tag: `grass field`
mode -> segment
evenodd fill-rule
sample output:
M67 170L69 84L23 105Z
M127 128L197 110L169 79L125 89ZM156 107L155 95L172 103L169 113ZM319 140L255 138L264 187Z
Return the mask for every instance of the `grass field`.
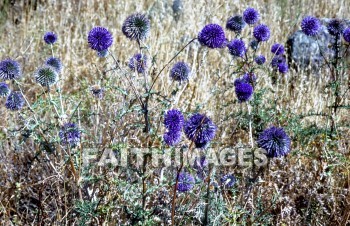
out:
M274 55L269 50L274 43L286 43L289 36L299 29L303 17L311 15L321 18L349 19L350 1L283 0L237 1L182 1L183 7L175 17L171 0L150 1L62 0L12 1L4 0L0 5L0 60L13 57L22 65L23 77L16 81L7 82L15 90L21 90L26 98L26 106L20 111L10 111L4 107L5 99L0 100L0 225L149 225L192 225L350 225L350 116L350 88L349 59L342 59L338 66L339 79L333 82L330 68L324 67L312 73L292 68L284 75L278 74L275 83L272 78L276 75L269 64ZM177 168L165 169L153 167L146 157L141 168L110 166L84 165L82 159L89 148L96 148L99 158L108 147L119 152L122 148L141 148L162 150L168 148L163 142L164 124L164 112L172 108L180 109L186 118L198 111L210 117L217 127L216 135L210 145L218 151L225 147L257 148L256 139L264 129L272 125L283 127L292 140L291 151L287 156L270 160L264 167L223 166L209 167L208 176L203 181L197 180L193 190L185 193L173 194ZM218 49L205 48L196 40L180 51L207 24L216 23L224 27L229 16L243 13L248 6L259 10L261 21L271 29L271 38L262 44L257 53L265 55L268 62L255 70L257 78L253 99L247 103L238 103L232 81L243 74L240 60L233 60L226 48ZM151 21L150 35L141 45L143 51L152 61L145 77L129 72L128 65L129 58L140 51L137 42L128 40L122 33L122 25L127 16L136 12L146 13ZM34 72L52 55L61 59L63 67L59 82L48 91L35 82ZM109 50L111 54L105 58L98 57L88 44L87 35L94 26L104 26L113 34L113 43ZM66 121L73 121L81 128L82 135L79 145L74 148L67 148L60 144L59 130ZM191 66L190 81L179 84L168 77L173 63L182 60ZM235 186L229 189L214 188L215 183L220 184L220 176L231 172L237 179ZM55 31L59 40L51 47L42 40L46 31ZM106 89L102 100L94 98L90 90L96 84ZM149 131L145 131L145 113L139 102L139 97L148 102ZM251 40L253 27L246 27L241 35L245 41ZM192 147L192 143L183 135L181 143L177 147ZM144 89L145 83L151 84L159 74L152 90L147 94ZM236 35L225 29L226 38L231 41ZM114 58L118 60L122 70L116 70ZM335 113L333 104L339 105ZM334 83L339 94L334 93ZM176 59L168 63L176 54Z

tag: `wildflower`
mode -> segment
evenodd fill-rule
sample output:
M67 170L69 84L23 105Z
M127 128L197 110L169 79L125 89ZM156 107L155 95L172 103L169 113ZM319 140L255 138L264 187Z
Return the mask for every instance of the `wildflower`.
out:
M274 157L278 157L287 155L290 151L291 141L289 137L285 132L283 128L278 128L273 126L267 129L266 129L260 134L257 142L259 146L260 147L267 151L267 156L272 158Z
M0 97L7 97L10 93L11 91L9 87L6 83L2 82L0 84Z
M243 13L243 20L248 24L252 25L256 23L259 19L260 15L259 15L258 11L253 8L247 8Z
M131 40L135 40L138 41L146 39L149 35L150 29L150 22L146 15L138 13L131 15L127 17L122 26L122 31L125 36Z
M177 62L172 68L170 71L170 76L173 80L181 82L184 81L188 80L188 79L190 75L191 70L189 66L186 63L182 62Z
M104 49L106 50L97 51L97 54L100 58L104 58L108 56L109 52L108 53L108 49Z
M56 70L52 67L47 65L40 68L35 72L35 76L36 82L40 84L41 86L48 87L56 83L58 79L58 75Z
M261 42L263 41L267 41L270 37L270 30L266 25L262 24L259 25L254 28L253 35L257 41Z
M168 110L164 117L164 123L165 127L169 130L176 131L181 131L184 124L184 117L180 111L176 109L171 109L173 110Z
M43 38L46 43L49 44L54 44L57 40L57 35L53 32L46 32Z
M346 42L350 42L350 27L346 28L343 32L343 37Z
M88 35L88 41L90 48L97 51L101 51L106 50L112 45L113 41L113 37L112 35L106 28L102 27L93 27L95 28L91 29Z
M235 92L237 97L240 103L241 102L249 101L252 96L253 92L253 88L251 84L243 82L236 82L235 85Z
M221 48L225 46L226 38L225 39L225 34L223 29L220 25L216 24L208 24L200 31L198 35L198 39L201 44L210 48Z
M176 130L170 130L165 133L164 132L163 138L165 143L170 146L173 146L177 144L181 141L181 129L180 131Z
M287 73L289 69L288 66L288 64L286 63L281 63L279 64L278 65L278 71L283 74Z
M261 65L265 63L266 62L266 58L262 55L260 55L255 58L255 62L259 65Z
M334 36L338 36L338 35L342 34L345 28L345 27L341 20L337 19L332 19L327 26L327 29L330 34Z
M23 97L21 93L17 91L13 92L11 92L7 98L5 105L6 108L10 110L15 111L19 110L23 108L25 102Z
M75 147L79 142L81 137L81 133L76 124L75 123L67 122L69 123L65 123L59 132L59 135L62 145L68 145L68 143L71 147Z
M19 63L16 61L11 59L7 59L0 62L0 78L4 80L8 80L17 79L21 77L22 75L21 69Z
M60 60L60 59L53 57L49 57L51 58L48 58L45 64L52 67L56 70L57 73L60 73L62 70L62 64Z
M227 29L232 31L238 34L241 33L241 32L246 25L246 22L244 21L242 16L236 15L231 17L227 20L226 27Z
M318 33L320 29L321 25L320 21L316 18L311 16L307 16L302 20L301 25L302 30L306 35L311 36L316 36Z
M275 54L276 55L280 55L284 54L285 50L283 45L278 43L274 43L276 44L273 44L271 48L271 52Z
M238 39L234 39L234 40L230 42L227 46L229 50L229 53L234 56L239 57L243 57L246 52L247 48L246 50L245 44L242 40Z
M226 188L230 188L233 187L236 182L236 178L233 176L235 175L229 174L222 176L220 180L222 187Z
M137 72L141 74L145 72L147 67L147 56L139 53L130 58L128 66L133 71L137 70Z
M178 183L177 190L180 192L186 192L192 190L193 186L194 188L195 181L192 175L186 172L181 172L178 176Z
M215 136L216 131L217 129L216 125L212 122L210 118L204 115L197 113L193 115L185 122L184 129L187 138L195 143L197 147L205 147Z

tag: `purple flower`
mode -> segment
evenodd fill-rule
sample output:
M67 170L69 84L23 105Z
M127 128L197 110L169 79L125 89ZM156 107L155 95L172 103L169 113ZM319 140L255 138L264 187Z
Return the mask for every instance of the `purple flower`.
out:
M247 48L246 50L245 44L242 40L238 39L234 39L234 40L230 42L227 46L229 50L229 53L234 56L239 57L243 57L246 52Z
M320 21L316 18L311 16L307 16L302 20L301 25L302 30L306 35L311 36L316 36L318 33L321 27L321 25Z
M57 40L57 35L55 33L51 32L46 32L43 39L44 39L44 41L48 44L54 44Z
M350 27L346 28L343 32L343 37L346 42L350 42Z
M62 145L66 145L68 144L73 147L75 147L79 142L81 137L81 133L76 124L68 122L69 123L65 123L59 132L59 135L61 142Z
M53 57L51 57L47 59L45 64L52 67L56 70L57 73L60 73L62 70L62 64L60 60L60 59Z
M287 73L289 69L287 64L285 63L282 63L278 64L278 71L283 74Z
M170 76L173 80L178 81L180 82L188 80L188 79L190 75L191 70L189 66L186 63L182 62L177 62L172 68L170 71Z
M200 157L196 157L194 161L193 167L198 171L202 171L208 166L208 162L205 156L204 155Z
M255 24L259 20L259 16L260 16L258 12L258 11L253 8L247 8L243 13L243 19L246 23L251 25Z
M238 78L234 81L234 86L237 86L239 82L240 83L248 83L253 84L255 83L257 78L255 74L253 73L245 73L242 77Z
M13 91L15 92L11 92L7 98L5 105L6 108L10 110L15 111L19 110L23 108L25 102L23 97L21 93L17 91Z
M334 36L338 36L338 35L342 34L345 28L345 27L342 21L338 19L332 19L327 26L328 31L330 34Z
M222 176L220 180L222 187L227 188L232 188L234 185L236 181L236 178L233 176L235 175L229 174Z
M163 137L165 143L170 146L173 146L177 144L181 141L181 129L180 131L176 130L170 130L164 134Z
M131 15L127 17L122 26L122 31L125 36L131 40L135 40L138 41L146 39L149 35L150 31L150 22L146 15L138 13Z
M1 82L0 85L0 97L7 97L10 93L11 91L9 87L5 82Z
M278 43L274 43L276 44L273 44L271 48L271 52L275 54L276 55L280 55L284 54L285 50L283 45Z
M200 44L206 46L210 48L221 48L225 46L226 41L225 34L223 29L220 25L216 24L208 24L199 32L198 37Z
M102 27L95 27L89 32L88 37L88 42L91 49L98 51L106 50L107 49L112 45L113 41L113 37L112 35L106 28Z
M130 58L128 66L133 71L137 70L137 72L141 74L145 72L147 67L147 56L139 53Z
M236 15L231 17L227 20L226 27L227 29L232 31L238 34L241 33L241 32L246 25L245 21L244 21L242 16Z
M165 127L169 130L176 131L181 131L184 124L184 117L180 110L174 109L170 109L172 110L168 110L164 117L164 123Z
M267 151L267 156L271 158L276 157L284 156L288 154L290 151L291 142L290 138L285 132L283 128L277 128L273 126L269 128L264 130L259 136L258 141L257 139L258 146L262 148Z
M185 122L184 129L185 133L188 139L192 141L196 144L196 146L200 148L204 148L215 136L216 131L217 129L216 125L212 122L210 118L204 115L197 113L193 115Z
M58 74L55 68L54 68L50 66L46 65L40 68L35 72L35 76L36 82L40 84L41 86L48 87L54 84L58 81Z
M20 64L16 61L11 59L7 59L0 62L0 78L4 80L8 80L17 79L21 77L22 75Z
M273 68L277 68L279 64L287 62L286 61L286 59L282 56L276 56L272 59L271 64L271 65Z
M253 35L257 41L261 42L263 41L267 41L270 37L270 29L268 28L269 27L263 24L261 24L259 25L254 28Z
M177 190L180 192L185 192L189 191L194 187L195 183L194 177L190 174L186 172L180 172L178 176L178 183Z
M243 102L248 101L251 97L253 93L253 88L251 84L244 82L238 81L236 80L234 84L235 84L235 92L238 99L240 103Z
M255 62L259 65L261 65L265 63L266 62L266 58L262 55L260 55L255 58Z
M254 51L258 49L259 45L259 41L258 41L254 39L254 40L251 41L249 45Z

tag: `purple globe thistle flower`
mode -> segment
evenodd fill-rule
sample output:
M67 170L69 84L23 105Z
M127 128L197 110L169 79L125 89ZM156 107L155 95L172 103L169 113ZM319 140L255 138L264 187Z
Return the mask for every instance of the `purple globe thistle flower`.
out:
M104 94L105 90L98 85L95 85L91 87L90 90L92 94L95 98L102 99L103 99Z
M278 157L287 155L290 151L291 141L290 137L286 134L283 128L278 128L273 126L269 128L264 130L259 136L258 140L257 141L259 147L262 148L267 151L267 157L273 158L274 157Z
M258 12L258 11L253 8L247 8L243 13L243 19L247 24L251 25L255 24L259 20L259 16L260 16Z
M216 24L208 24L199 32L198 37L200 44L206 46L210 48L221 48L225 46L226 42L225 34L223 29L220 25Z
M172 68L170 71L170 76L173 80L178 81L180 82L188 80L188 79L190 75L191 70L189 66L186 63L182 62L177 62Z
M320 21L316 18L311 16L307 16L302 20L301 25L302 31L308 36L316 36L318 33L321 27L321 25Z
M257 41L261 42L263 41L267 41L270 37L270 29L268 28L269 27L263 24L261 24L259 25L254 28L253 35Z
M136 54L132 57L129 59L129 63L128 65L131 70L133 71L137 70L136 71L141 74L145 72L147 67L147 56L139 53L137 54Z
M79 129L75 123L67 122L69 123L65 123L59 132L59 135L61 142L62 145L67 145L69 144L70 146L75 147L79 142L81 137L81 133Z
M273 68L277 68L279 64L284 63L286 63L286 59L282 56L275 56L271 61L271 65Z
M266 62L266 58L262 55L257 56L255 59L255 61L258 65L262 65Z
M180 192L186 192L192 190L193 186L194 188L195 182L194 177L190 174L186 172L180 172L178 176L178 183L177 190Z
M109 49L104 49L106 50L97 51L97 56L101 58L103 58L107 57L109 53L108 50Z
M249 45L254 51L258 49L259 45L259 41L258 41L254 39L254 40L251 41Z
M188 139L192 141L196 144L197 147L202 148L206 146L215 136L216 131L217 129L216 125L212 122L210 118L204 115L197 113L193 115L185 122L184 129L184 131Z
M47 45L48 44L50 45L53 44L57 41L57 35L53 32L46 32L43 38Z
M95 27L91 29L88 35L88 42L91 49L98 51L106 50L112 45L113 41L113 37L112 35L106 28L102 27Z
M287 73L289 69L288 66L288 64L286 63L281 63L279 64L278 65L278 71L283 74Z
M181 129L180 131L174 130L169 130L168 132L164 133L163 138L165 143L170 146L174 146L180 142L181 140Z
M131 40L135 40L138 41L146 39L149 35L150 29L150 22L146 15L138 13L131 15L127 17L122 26L122 31L125 36Z
M1 82L0 85L0 97L7 97L10 93L11 91L9 87L5 82Z
M184 117L180 110L174 109L172 109L167 111L164 117L164 124L167 129L173 131L181 131L184 124Z
M280 55L284 54L285 50L283 45L278 43L274 43L276 44L273 44L271 48L271 52L275 54L276 55Z
M15 111L22 109L24 105L25 101L21 93L17 91L13 91L15 92L11 92L7 98L5 105L6 108L10 110Z
M240 34L243 29L246 25L246 23L243 19L243 17L239 15L236 15L231 17L227 20L226 27L227 29L232 31L238 34Z
M56 70L57 73L60 73L62 70L62 64L60 60L60 59L53 57L51 57L47 59L45 64L52 67Z
M37 70L34 75L35 75L36 82L40 84L41 86L48 87L54 84L58 81L58 74L55 68L51 67L52 66L45 65Z
M334 36L338 36L338 35L342 34L345 28L345 27L342 21L338 19L332 19L327 26L327 29L330 34Z
M350 42L350 27L346 28L343 32L343 37L346 42Z
M241 79L243 81L241 82L253 84L256 82L257 78L255 74L253 73L245 73Z
M243 57L247 50L245 44L242 40L238 39L235 39L231 41L227 46L229 50L229 53L234 56L239 57Z
M238 99L240 103L243 102L250 100L250 99L252 96L253 92L253 88L251 84L243 82L236 82L235 80L235 92Z
M0 62L0 78L4 80L8 80L17 79L21 77L22 75L20 64L16 61L11 59L7 59Z
M236 178L233 176L235 175L229 174L222 176L220 180L222 187L227 188L232 188L236 182Z
M208 162L205 156L204 155L200 157L196 157L194 161L193 168L198 171L202 171L208 166Z

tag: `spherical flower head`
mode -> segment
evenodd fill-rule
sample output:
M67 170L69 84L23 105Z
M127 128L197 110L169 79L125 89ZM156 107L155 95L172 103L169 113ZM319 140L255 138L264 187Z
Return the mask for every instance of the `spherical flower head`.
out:
M185 120L183 114L178 110L176 109L172 109L167 111L164 117L164 123L165 127L169 130L176 131L181 131Z
M343 32L343 37L346 42L350 42L350 27L346 28Z
M191 70L189 66L186 63L182 62L178 62L174 64L174 65L170 71L170 76L172 79L181 83L182 82L188 80L188 79L190 75Z
M57 35L53 32L46 32L44 36L44 38L43 38L47 45L48 44L50 45L53 44L57 41Z
M141 74L145 72L147 67L147 56L139 53L130 58L128 66L133 71L137 70L137 72Z
M174 146L180 142L181 140L181 131L173 130L169 130L168 132L164 133L163 138L164 142L168 145L170 146Z
M287 73L289 69L288 66L288 64L286 63L281 63L279 64L278 65L278 71L283 74Z
M8 80L17 79L21 77L22 75L20 64L16 61L11 59L7 59L0 62L0 78L4 80Z
M112 45L113 41L113 37L112 35L106 28L102 27L93 27L95 28L91 29L88 35L88 43L91 49L98 51L106 50Z
M246 25L246 23L243 19L243 17L239 15L236 15L231 17L227 20L226 27L227 29L232 31L238 34L240 34L243 29Z
M308 36L316 36L318 33L321 27L321 23L320 23L319 19L316 18L311 16L307 16L302 20L301 25L302 31Z
M185 122L184 129L185 133L188 139L196 143L196 147L198 143L198 146L205 147L215 136L216 131L217 129L216 125L212 122L210 118L202 114L197 113L193 115Z
M247 24L252 25L256 23L259 19L260 15L259 15L258 11L253 8L247 8L243 13L243 19Z
M258 41L254 39L255 40L252 40L249 44L249 45L254 51L258 49L259 45L259 41Z
M257 141L259 147L264 149L267 153L267 156L271 158L283 156L287 155L290 151L291 142L290 138L285 132L283 128L278 128L273 126L269 128L264 130L259 136L258 140Z
M36 82L40 84L41 86L48 87L56 83L58 79L58 74L55 68L54 68L50 66L46 65L40 68L35 72L35 76Z
M345 27L342 21L338 19L332 19L327 26L327 29L330 34L334 36L338 36L343 33L343 32L345 28Z
M262 55L257 56L255 59L255 61L258 65L262 65L266 62L266 58Z
M245 73L241 79L242 82L247 83L254 84L256 82L257 78L255 74L253 73Z
M274 43L276 44L273 44L271 48L271 52L275 54L276 55L280 55L284 54L285 50L283 45L278 43Z
M236 182L236 178L233 176L235 175L229 174L222 176L220 180L222 187L227 188L232 188Z
M251 84L243 82L235 82L235 92L238 99L240 103L248 101L252 96L253 92L253 88Z
M0 97L7 97L10 93L11 91L9 87L6 83L2 82L0 84Z
M180 172L178 176L178 181L177 190L180 192L186 192L190 191L194 187L195 183L194 177L190 174L186 172Z
M265 24L261 24L259 25L254 28L253 35L257 41L261 42L263 41L267 41L270 37L270 29Z
M15 111L22 109L24 105L25 101L21 93L17 91L13 92L11 92L7 98L5 105L6 108L10 110Z
M71 147L75 147L79 142L81 137L81 133L79 129L75 123L67 122L69 123L65 123L59 132L59 135L61 142L62 145L70 145Z
M103 58L107 57L109 53L108 50L109 49L104 49L106 50L97 51L97 53L98 57Z
M95 98L102 99L103 99L104 94L105 90L98 85L95 85L91 87L90 90L92 94Z
M216 24L208 24L200 31L198 35L198 39L201 45L206 46L210 48L222 48L225 46L226 42L225 34L223 29L220 25Z
M150 22L146 15L138 13L131 15L127 17L122 26L122 31L125 36L131 40L135 40L138 41L146 39L149 35L150 29Z
M200 157L196 157L194 161L193 168L197 170L198 171L202 171L208 166L208 162L205 156L204 155Z
M243 57L247 50L245 44L242 40L238 39L235 39L231 41L227 46L229 50L229 53L234 56L239 57Z
M286 59L282 56L275 56L271 61L271 65L273 68L277 68L279 64L284 63L286 63Z
M57 73L60 73L62 70L62 61L61 63L60 59L53 57L51 57L47 59L45 64L52 67L56 70Z

